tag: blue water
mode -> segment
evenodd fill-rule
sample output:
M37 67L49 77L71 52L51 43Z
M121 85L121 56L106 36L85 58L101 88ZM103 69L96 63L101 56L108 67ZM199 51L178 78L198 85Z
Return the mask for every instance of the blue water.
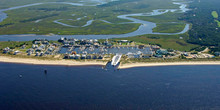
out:
M48 66L16 64L0 63L0 109L3 110L106 110L150 110L148 109L157 110L189 110L193 109L198 110L208 110L214 108L217 110L220 109L220 66L175 66L153 67L147 67L126 69L117 71L111 70L104 70L99 66L70 67L68 66ZM48 70L47 74L44 74L44 69ZM21 73L22 78L18 77Z

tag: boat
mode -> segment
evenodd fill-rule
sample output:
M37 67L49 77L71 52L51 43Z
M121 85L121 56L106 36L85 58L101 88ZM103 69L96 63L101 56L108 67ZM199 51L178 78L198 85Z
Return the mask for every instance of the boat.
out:
M116 54L112 59L111 65L114 66L115 66L120 62L122 55L123 54Z
M19 77L22 78L22 75L20 73Z
M44 73L47 74L47 70L45 68Z

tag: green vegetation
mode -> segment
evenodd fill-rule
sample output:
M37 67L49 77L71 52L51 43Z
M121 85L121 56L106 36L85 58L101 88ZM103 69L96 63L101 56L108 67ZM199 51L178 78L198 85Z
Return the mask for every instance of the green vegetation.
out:
M162 23L175 22L185 22L180 20L177 18L184 14L180 13L173 13L169 12L161 15L153 16L137 16L133 18L135 18L147 21L158 23Z
M85 8L86 9L85 7L73 7L68 5L59 5L55 4L57 5L47 5L35 6L30 8L26 8L10 11L8 11L9 18L5 20L0 25L2 25L1 29L0 34L32 34L47 34L51 33L56 34L64 34L68 35L75 34L119 34L128 33L137 30L140 24L113 24L105 23L99 20L94 21L90 26L85 27L81 27L75 28L63 26L59 24L53 23L53 21L58 19L63 18L60 22L66 23L70 25L82 26L82 25L86 24L86 22L93 18L90 16L84 17L85 15L78 12L80 10ZM54 11L56 7L57 8L60 9L60 7L64 7L65 6L70 11ZM80 20L76 22L72 22L67 19L76 19L83 16L83 19ZM75 16L72 16L73 13L79 13ZM40 20L39 23L35 21ZM48 16L48 11L44 11L49 10L49 14ZM10 24L11 25L6 25L6 24ZM23 17L25 18L21 18L21 16ZM44 8L47 7L47 9ZM43 7L44 10L42 10Z
M185 24L179 23L160 23L162 24L157 24L157 27L153 29L153 32L168 33L175 33L180 32L185 28Z
M150 62L148 63L155 62L182 62L180 61L184 62L188 62L192 61L194 62L199 61L197 62L202 61L219 61L220 59L219 57L215 57L217 58L205 58L191 59L174 58L165 59L163 58L135 58L131 59L121 60L122 65L125 64L130 63L134 63L141 62L139 63Z
M217 21L218 27L220 27L220 21L216 20L215 21L216 23Z
M217 19L218 19L218 13L216 11L212 11L212 16Z
M170 9L174 8L178 8L178 5L173 5L171 0L165 0L162 2L159 0L139 0L135 2L132 0L121 0L119 1L112 1L105 5L93 6L75 6L64 4L45 4L13 10L11 10L6 12L9 17L0 23L0 34L48 34L52 33L55 34L70 35L85 34L83 35L90 34L122 34L132 32L138 29L140 24L119 24L125 22L129 22L129 20L121 19L117 18L118 15L134 13L141 13L152 12L150 11L159 7L165 9L170 8ZM37 2L32 0L26 1L28 0L19 0L21 1L12 0L14 3L9 3L5 0L0 1L1 8L5 8L9 7L16 6L33 3L46 2L53 2L58 0L38 0ZM54 23L55 20L60 20L60 22L70 25L76 26L80 26L85 25L88 20L96 20L90 26L84 27L69 27ZM60 0L57 2L73 2L70 0ZM99 20L106 20L113 23L112 24L106 23ZM177 26L171 26L169 29ZM175 31L171 29L171 33ZM79 20L76 18L83 18ZM76 3L81 0L77 0ZM107 0L105 1L111 1Z
M212 15L215 19L215 23L216 21L218 25L219 28L220 26L220 21L218 19L218 13L216 11L212 11Z
M199 0L202 2L195 1L191 3L190 2L190 7L192 10L180 17L179 18L180 20L184 20L191 23L192 24L192 28L191 29L189 32L189 38L187 41L190 43L197 44L205 46L215 46L220 47L220 29L218 29L219 27L216 22L215 20L219 20L219 18L213 18L218 16L217 15L217 13L220 13L220 9L219 7L220 1L218 0ZM216 13L212 11L215 10L216 12ZM214 17L212 16L214 15Z
M8 41L6 42L0 42L0 51L7 47L11 47L9 48L13 49L23 46L21 45L26 45L28 49L29 48L32 46L32 41Z
M121 4L132 2L135 2L132 0L121 0L117 1L113 1L106 4L99 5L97 6L101 8L105 7L109 7ZM135 0L138 1L140 0Z
M59 2L57 1L62 2L72 2L72 0L9 0L11 1L5 0L1 0L0 3L0 9L10 8L11 7L23 5L35 3L48 2ZM78 2L81 0L74 0L74 2Z
M180 13L174 13L168 12L170 13L161 14L163 15L151 16L143 16L133 17L135 18L147 21L154 22L157 24L157 27L153 29L153 32L169 33L176 33L180 32L184 29L185 25L185 22L178 19L178 18L184 14Z
M188 35L187 34L183 34L181 35L144 35L135 37L121 38L120 39L120 40L124 39L129 40L136 42L139 42L143 44L155 44L161 46L162 48L169 49L173 49L183 51L189 51L193 48L200 46L198 45L191 44L186 42L186 39L188 39Z
M121 34L130 32L134 31L138 28L140 24L119 24L125 22L129 22L128 20L116 18L119 15L133 13L145 13L150 12L154 9L158 9L159 6L162 9L169 9L178 8L178 5L173 5L171 0L163 0L163 2L160 0L138 0L137 2L133 2L130 0L122 0L120 1L114 1L104 5L94 6L82 6L84 7L61 4L46 4L13 10L6 12L9 17L0 23L0 34L49 34L49 33L66 35L89 34ZM193 48L197 47L200 45L219 45L219 30L216 29L217 26L214 20L219 21L216 17L213 21L213 17L210 17L213 10L217 12L212 14L215 16L219 11L215 4L212 9L204 10L208 7L203 4L198 4L197 2L193 2L191 6L190 6L193 10L185 14L181 13L168 13L156 16L143 16L133 17L135 18L147 21L155 22L159 26L153 29L154 32L173 33L180 32L184 27L186 22L190 22L192 24L192 30L190 30L189 34L175 35L144 35L135 37L125 38L131 40L145 44L151 43L152 44L157 44L162 46L162 48L170 48L184 51L188 51ZM15 3L9 3L5 0L0 0L0 8L5 8L13 6L17 6L36 2L32 0L21 0L17 3L16 0L11 0ZM54 23L55 20L70 25L77 26L81 26L85 24L89 20L95 20L90 26L84 27L77 27L75 28L63 26L59 24ZM53 2L58 0L38 0L38 2ZM59 0L59 2L73 2L70 0ZM106 20L113 23L113 24L106 23L99 20ZM215 2L219 2L216 0L210 0ZM197 6L203 6L199 7L196 11ZM208 12L210 16L206 16ZM77 18L82 18L78 21ZM77 0L76 2L81 0ZM205 0L203 0L205 4Z

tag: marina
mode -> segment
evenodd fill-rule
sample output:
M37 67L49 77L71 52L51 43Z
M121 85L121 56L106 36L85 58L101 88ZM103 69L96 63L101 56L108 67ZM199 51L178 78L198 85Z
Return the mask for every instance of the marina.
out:
M103 59L104 57L111 58L112 55L116 55L116 56L120 54L121 55L133 55L135 59L136 58L141 58L141 55L152 56L153 54L153 52L150 46L140 45L129 45L133 42L131 41L123 40L115 42L111 42L106 39L106 41L102 42L97 41L99 40L93 39L84 39L82 40L71 38L72 39L62 38L57 41L64 43L63 44L63 45L60 49L59 54L65 54L64 58L67 59ZM126 43L126 45L122 45L122 41L124 43ZM117 45L115 44L116 42L117 44Z
M120 53L125 55L126 54L132 53L139 54L143 54L141 53L151 55L153 54L151 50L150 51L150 47L146 47L145 49L140 49L136 47L116 47L108 48L100 47L96 48L92 47L84 47L68 48L65 47L61 48L61 49L59 53L64 54L71 54L73 51L79 54L101 54L99 55L111 54L116 55L114 54Z

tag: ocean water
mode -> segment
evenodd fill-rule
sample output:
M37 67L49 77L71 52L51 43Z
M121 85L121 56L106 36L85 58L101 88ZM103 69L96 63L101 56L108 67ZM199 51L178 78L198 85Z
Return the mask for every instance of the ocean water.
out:
M220 109L220 66L166 66L133 68L120 70L105 70L98 66L84 66L80 67L60 66L53 66L31 65L20 64L0 63L0 110L207 110L211 109L218 110ZM43 73L46 68L47 74Z

